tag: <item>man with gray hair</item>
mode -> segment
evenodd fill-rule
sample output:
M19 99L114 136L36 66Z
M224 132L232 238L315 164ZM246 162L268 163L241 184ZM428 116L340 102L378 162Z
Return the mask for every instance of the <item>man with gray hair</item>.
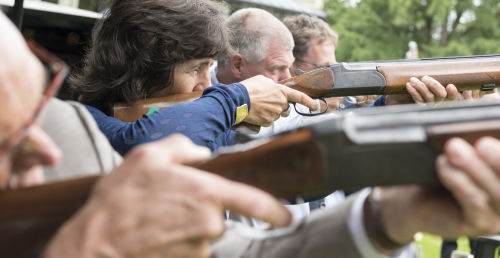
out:
M219 83L225 83L223 84L238 82L256 75L263 75L274 80L276 82L291 77L289 69L293 63L294 59L292 51L294 47L294 43L292 35L283 23L270 13L264 10L255 8L247 8L238 10L227 19L226 24L230 32L230 43L233 49L231 55L219 60L217 68L212 74L212 85Z
M218 66L211 71L211 81L212 85L220 83L226 84L238 82L257 75L263 75L277 82L291 77L290 73L290 69L294 61L293 51L294 47L294 40L292 34L282 22L270 13L264 10L256 8L244 8L233 13L226 21L226 25L230 34L229 39L232 49L231 54L218 60ZM270 127L261 128L259 135L251 135L254 137L260 137L272 135L286 130L300 126L308 120L292 111L288 117L280 119L274 122Z
M294 61L293 51L294 47L294 42L292 34L282 22L270 13L264 10L255 8L246 8L238 10L234 13L226 20L226 24L229 30L230 36L230 43L233 50L230 56L226 56L224 59L218 60L218 65L216 69L212 71L211 77L212 85L220 83L228 84L238 82L257 75L263 75L277 82L291 77L290 73L290 69ZM251 135L251 137L260 137L272 135L291 128L297 127L308 121L308 117L299 116L296 112L292 112L288 117L284 117L276 121L269 127L261 128L259 134L255 135ZM309 214L310 208L308 203L298 205L288 206L297 218ZM336 203L344 199L343 191L331 195L328 200L316 202L312 208L317 208L321 202ZM230 219L238 220L250 225L259 225L257 221L239 217L235 217L230 213Z

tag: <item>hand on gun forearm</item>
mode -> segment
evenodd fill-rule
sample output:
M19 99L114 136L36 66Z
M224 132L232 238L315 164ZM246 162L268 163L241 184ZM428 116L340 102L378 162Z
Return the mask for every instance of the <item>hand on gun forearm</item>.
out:
M459 92L453 84L448 84L445 88L443 85L433 78L428 76L424 76L420 79L412 77L405 87L409 94L386 96L386 104L389 105L399 104L416 103L432 103L444 101L463 100L475 99L480 98L479 90Z
M402 186L378 188L373 192L371 198L374 199L380 210L381 225L386 235L395 243L409 243L416 232L427 232L447 238L456 238L463 235L472 236L498 234L500 230L500 191L498 187L500 183L500 141L490 137L483 137L473 146L461 139L455 138L448 141L445 145L443 154L436 161L436 167L440 181L445 188L417 186ZM377 239L373 240L377 247Z
M452 194L457 204L460 208L460 215L457 221L458 225L453 225L452 229L461 230L457 234L477 235L488 234L496 234L500 232L500 191L498 187L500 184L500 141L490 137L484 137L477 141L473 146L461 139L453 139L447 142L445 146L444 154L439 157L437 163L438 174L442 183ZM450 232L443 232L444 236L448 233L453 232L450 228Z

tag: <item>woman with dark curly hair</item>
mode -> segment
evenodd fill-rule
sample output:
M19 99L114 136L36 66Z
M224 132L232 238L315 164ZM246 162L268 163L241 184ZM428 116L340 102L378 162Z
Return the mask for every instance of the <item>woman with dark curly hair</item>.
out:
M227 34L218 4L207 0L120 0L113 3L105 18L99 21L94 28L92 45L85 58L85 65L81 73L73 76L71 82L79 96L79 100L87 105L102 130L116 150L124 154L135 145L165 137L173 133L180 133L189 137L197 144L206 146L214 150L220 146L234 144L234 132L230 129L233 124L243 121L259 125L268 125L280 116L288 107L288 100L303 103L312 108L316 107L314 101L301 93L277 84L262 77L255 77L242 82L229 85L219 85L206 89L201 98L193 102L172 106L145 116L134 123L124 123L110 116L113 102L131 102L150 97L157 97L202 90L210 86L209 68L213 58L227 55L230 51Z

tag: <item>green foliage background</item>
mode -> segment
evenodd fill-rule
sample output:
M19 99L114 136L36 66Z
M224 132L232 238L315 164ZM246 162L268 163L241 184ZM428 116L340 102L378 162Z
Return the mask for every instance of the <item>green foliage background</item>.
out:
M414 41L418 43L420 57L456 56L465 55L500 54L500 0L325 0L325 9L328 15L327 21L336 32L340 34L339 44L336 52L337 60L342 62L391 59L403 59L408 48L408 41Z

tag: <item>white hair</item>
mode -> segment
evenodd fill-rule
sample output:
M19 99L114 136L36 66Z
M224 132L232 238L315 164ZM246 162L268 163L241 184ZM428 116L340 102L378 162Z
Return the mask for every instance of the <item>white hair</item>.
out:
M293 50L294 45L293 36L286 26L277 18L270 13L264 10L256 8L244 8L233 13L226 21L230 36L230 44L234 52L240 53L248 62L253 63L259 62L265 58L271 44L278 44L283 50ZM220 65L225 65L229 57L226 57L225 60L219 60Z

